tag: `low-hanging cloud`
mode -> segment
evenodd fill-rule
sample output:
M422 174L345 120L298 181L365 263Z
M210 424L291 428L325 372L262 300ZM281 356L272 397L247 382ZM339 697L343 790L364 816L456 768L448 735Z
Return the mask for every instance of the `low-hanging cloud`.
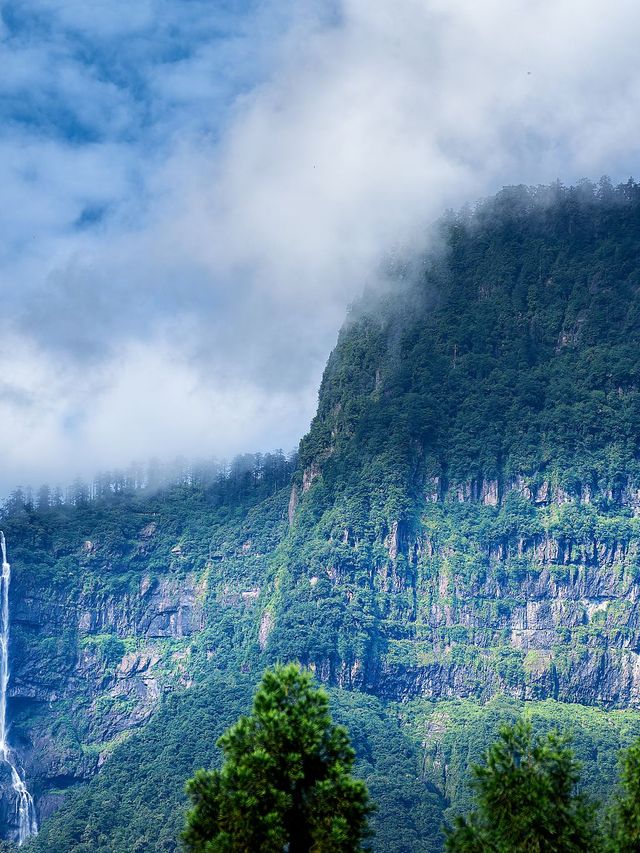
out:
M129 19L113 0L88 15L86 4L69 0L35 0L4 16L3 91L7 119L0 137L2 187L0 402L4 484L62 478L149 455L216 454L292 445L309 423L319 376L345 311L394 246L422 246L427 227L442 211L512 183L539 183L607 174L618 180L638 171L640 128L640 11L634 3L556 0L475 3L470 0L347 0L343 2L231 4L212 14L210 3L148 0Z

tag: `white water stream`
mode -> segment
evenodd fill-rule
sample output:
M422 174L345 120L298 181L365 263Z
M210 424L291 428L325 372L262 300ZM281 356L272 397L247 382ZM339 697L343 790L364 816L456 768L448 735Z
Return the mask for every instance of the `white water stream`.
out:
M10 769L12 789L14 793L17 834L16 840L20 847L29 836L37 834L38 828L33 799L28 791L21 771L15 763L12 751L8 743L6 714L7 708L7 691L9 679L9 601L10 565L7 560L6 545L4 533L0 530L0 546L2 561L0 635L0 760L6 763Z

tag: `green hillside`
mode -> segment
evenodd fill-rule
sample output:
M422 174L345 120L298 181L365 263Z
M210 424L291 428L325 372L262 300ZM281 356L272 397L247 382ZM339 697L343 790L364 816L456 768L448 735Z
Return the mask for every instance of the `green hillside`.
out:
M499 721L527 710L537 727L572 726L590 794L606 800L613 784L617 752L640 733L640 186L600 186L511 188L471 210L445 217L429 238L429 251L390 268L388 287L365 295L350 313L323 376L317 415L295 458L251 456L226 469L193 469L164 479L105 475L90 492L78 483L67 502L14 495L2 517L12 564L12 731L44 821L41 834L25 851L175 851L184 803L183 784L197 766L217 763L216 737L245 707L265 665L298 658L332 689L334 715L352 731L360 772L378 801L377 853L440 850L440 823L468 805L467 766L494 737Z
M281 551L281 568L297 608L282 608L278 654L302 654L342 678L395 699L422 693L425 678L436 695L487 695L504 688L521 697L541 696L625 706L637 696L637 686L615 680L615 669L629 674L637 646L636 611L639 410L640 190L632 182L613 191L604 181L598 190L587 184L576 188L508 189L470 213L451 217L440 226L441 251L424 259L422 274L401 281L386 297L358 306L343 330L323 378L318 414L301 445L297 490L303 493L292 534ZM301 602L336 601L319 630L331 645L327 652L313 629L301 651L297 639ZM613 678L604 693L589 670L596 660Z

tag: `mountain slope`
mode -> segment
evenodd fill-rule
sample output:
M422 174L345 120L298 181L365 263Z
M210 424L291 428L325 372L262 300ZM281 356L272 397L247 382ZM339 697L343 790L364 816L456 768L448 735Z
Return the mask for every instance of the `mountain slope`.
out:
M387 697L485 695L505 690L521 697L545 697L622 706L638 700L637 568L639 481L640 198L634 183L612 191L605 183L597 196L589 185L573 190L509 190L481 205L473 216L452 217L443 227L443 251L425 261L425 273L409 286L356 315L344 329L324 376L318 415L301 446L300 505L290 540L282 555L292 600L309 602L342 592L342 607L333 607L332 648L320 657L314 634L301 649L295 638L302 614L283 607L274 644L280 655L296 651L341 683L365 687Z
M186 802L183 783L201 766L218 766L221 752L214 746L218 737L242 713L249 712L254 684L248 677L213 677L204 684L166 700L153 720L116 750L104 769L89 786L73 792L63 807L45 824L39 837L28 848L53 853L105 853L153 850L157 853L176 851L176 839L183 825ZM373 821L380 850L396 853L428 853L439 848L443 801L420 777L417 746L375 698L335 691L331 696L334 718L349 725L359 757L355 770L366 781L380 808Z
M357 737L363 774L399 780L398 757L406 747L406 792L381 810L381 850L403 850L393 825L402 822L405 837L423 836L426 850L437 849L440 814L463 803L461 750L475 757L498 723L529 702L543 725L580 718L586 731L577 732L597 790L608 794L613 771L610 758L638 732L640 692L640 346L640 188L632 182L614 189L604 180L599 187L512 189L441 223L425 256L398 266L387 289L355 305L329 360L320 391L318 412L294 465L253 463L208 483L189 482L152 493L131 486L74 507L31 508L15 501L2 518L14 563L11 728L44 818L67 798L33 849L41 849L54 830L78 846L88 825L109 818L100 793L112 777L129 789L128 803L143 795L130 765L138 748L162 756L157 726L183 727L191 687L241 675L254 684L264 666L277 660L300 659L331 687L348 724L387 733ZM126 816L118 814L102 842L107 850L131 849ZM178 827L175 779L193 770L188 761L166 779L170 790L158 813ZM379 745L395 736L409 740L389 757L372 755L371 738ZM214 762L213 735L206 733L191 754ZM134 841L142 851L166 849L141 835ZM107 760L105 769L84 792L75 789ZM212 708L226 703L221 690L206 694ZM469 727L482 733L469 746Z

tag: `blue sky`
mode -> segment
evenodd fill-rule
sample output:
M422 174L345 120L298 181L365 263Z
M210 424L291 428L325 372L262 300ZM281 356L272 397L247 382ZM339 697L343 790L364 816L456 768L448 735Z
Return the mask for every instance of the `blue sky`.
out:
M23 251L25 241L39 236L38 227L50 228L47 214L55 218L59 230L95 226L125 199L144 204L149 175L179 142L180 138L202 136L213 147L237 99L261 82L268 73L273 47L287 25L286 3L210 3L197 0L129 3L122 0L99 0L95 3L21 0L3 4L0 91L0 116L3 147L13 158L6 166L14 181L35 206L27 211L33 227L23 229L22 215L7 235L15 237L4 249ZM48 209L47 202L61 202Z
M374 0L211 2L200 0L22 0L0 4L0 417L3 460L0 490L21 483L54 482L153 455L215 454L293 446L312 417L321 371L349 302L378 274L381 258L398 247L423 248L427 225L444 210L513 183L638 175L640 128L640 12L635 2L579 0Z

